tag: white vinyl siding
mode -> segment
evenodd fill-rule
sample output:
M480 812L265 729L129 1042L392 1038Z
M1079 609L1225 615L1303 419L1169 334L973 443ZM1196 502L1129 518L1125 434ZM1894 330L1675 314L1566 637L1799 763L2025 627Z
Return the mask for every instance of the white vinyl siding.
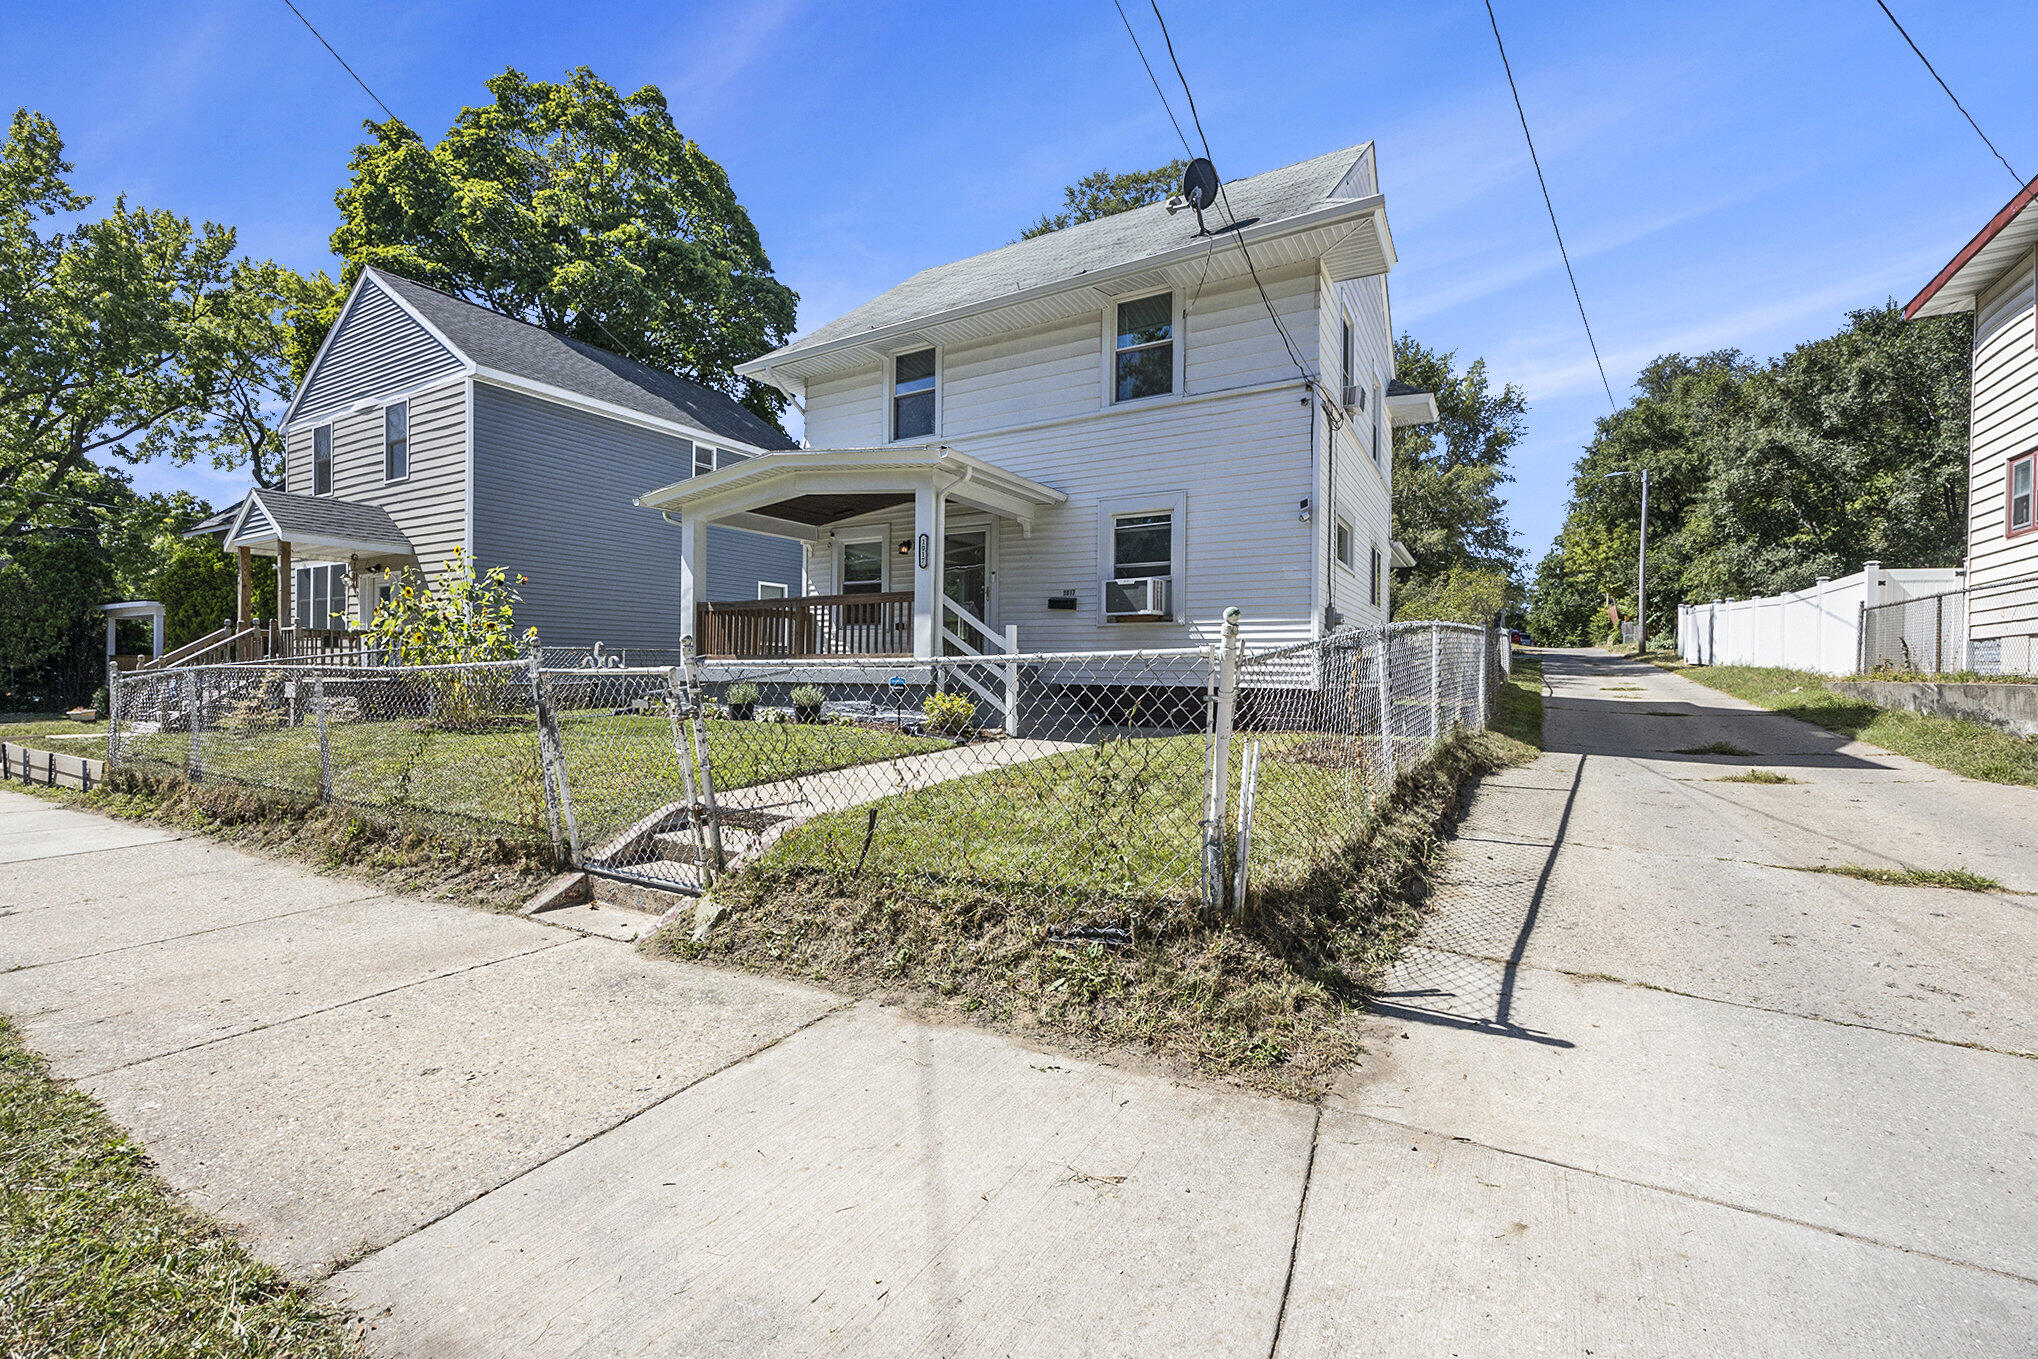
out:
M2038 634L2038 581L2018 586L2006 583L2038 575L2038 532L2012 534L2006 518L2009 506L2007 475L2014 458L2038 448L2038 345L2034 345L2034 257L2027 253L1994 288L1977 299L1970 446L1968 553L1971 637L1977 641L2024 638ZM2018 643L2003 646L2005 668L2024 669L2038 664L2038 644Z
M1330 429L1319 411L1320 503L1335 507L1335 513L1321 516L1315 573L1331 611L1345 623L1378 623L1386 621L1385 595L1377 603L1358 562L1349 571L1337 570L1336 528L1340 518L1351 524L1358 538L1387 544L1391 533L1391 435L1380 394L1392 372L1393 353L1383 278L1369 278L1337 285L1321 280L1328 298L1316 336L1326 371L1337 372L1342 368L1345 323L1350 322L1354 383L1364 398L1346 411L1338 428Z

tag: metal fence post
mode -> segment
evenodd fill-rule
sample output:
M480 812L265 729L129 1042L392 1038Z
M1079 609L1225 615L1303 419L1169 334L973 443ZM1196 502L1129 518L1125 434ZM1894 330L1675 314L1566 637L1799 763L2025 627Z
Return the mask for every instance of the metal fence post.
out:
M1432 749L1438 744L1441 734L1441 643L1442 629L1440 624L1432 623L1430 627L1430 727L1429 738Z
M1867 673L1868 667L1866 660L1868 652L1868 607L1864 602L1857 605L1857 637L1855 674Z
M323 803L332 801L332 765L328 726L327 706L324 694L322 676L314 675L310 681L311 689L310 705L316 722L319 756L318 801Z
M689 704L693 715L691 724L695 755L700 781L701 804L705 811L707 842L710 862L704 874L712 885L712 874L723 870L726 863L713 778L712 763L700 689L694 667L696 645L691 635L681 638L681 660Z
M1217 647L1215 707L1212 717L1212 739L1203 827L1204 897L1206 906L1214 911L1224 909L1226 892L1225 851L1229 803L1229 760L1235 713L1240 611L1235 605L1224 612L1221 639Z
M1488 722L1489 673L1492 663L1490 653L1492 645L1492 630L1490 626L1481 629L1480 636L1475 696L1476 730L1484 730Z
M687 822L692 832L696 853L696 862L705 872L709 856L704 835L704 808L697 794L692 752L682 711L687 705L686 681L680 667L672 667L668 672L666 701L670 731L675 757L679 765L684 796L687 804Z
M109 776L118 762L119 749L118 738L120 727L122 691L120 673L116 664L108 661L108 715L106 763Z
M1943 593L1935 595L1934 660L1933 674L1943 673L1944 603L1945 595Z
M202 684L199 670L195 667L185 671L181 679L190 737L187 758L187 778L193 782L201 781L203 776L202 749Z
M1390 665L1391 659L1392 633L1384 626L1378 633L1380 643L1376 667L1377 690L1383 763L1387 773L1387 783L1390 788L1399 775L1399 761L1394 739Z
M569 782L556 717L544 684L539 652L529 653L528 664L537 728L542 780L545 786L549 827L555 854L570 851L571 862L578 864L583 856L572 808Z

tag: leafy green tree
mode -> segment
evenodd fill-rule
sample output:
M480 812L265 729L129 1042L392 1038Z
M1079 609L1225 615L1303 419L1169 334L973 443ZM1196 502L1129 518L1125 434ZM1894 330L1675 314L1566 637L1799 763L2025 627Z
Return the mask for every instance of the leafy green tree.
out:
M1021 239L1030 239L1085 222L1165 200L1178 189L1188 162L1179 158L1154 169L1115 174L1103 169L1089 174L1064 189L1064 210L1054 215L1043 214L1034 225L1021 233Z
M287 388L288 313L330 287L268 262L237 257L233 230L115 201L108 215L54 231L51 221L78 219L92 201L71 188L61 137L50 119L22 108L14 114L0 157L0 540L78 522L101 476L95 464L166 459L182 465L204 456L219 468L249 463L263 485L279 473L281 444L268 416Z
M104 623L98 606L111 601L113 578L105 553L84 537L43 533L14 539L6 547L8 558L0 568L0 709L22 711L59 709L87 697L103 679Z
M348 182L335 196L343 221L330 240L350 285L364 266L387 268L494 310L722 389L765 418L776 421L786 402L782 392L735 376L734 367L783 343L795 325L797 294L776 279L752 220L737 200L724 169L674 126L664 95L652 85L625 96L582 66L561 83L534 81L512 68L486 82L492 103L464 109L435 147L397 120L365 124L372 137L352 153ZM296 358L308 362L334 313L306 311Z
M165 632L166 647L174 649L217 629L236 615L239 566L236 559L209 540L183 540L168 551L145 595L163 602L166 609ZM252 583L254 617L264 619L275 617L276 593L275 573L269 560L257 558Z
M1519 591L1507 572L1461 564L1422 580L1412 581L1396 589L1393 614L1398 619L1451 621L1483 625L1511 611Z
M1417 560L1409 578L1412 586L1442 581L1466 569L1512 578L1522 557L1508 529L1500 488L1510 481L1509 453L1526 431L1526 401L1520 388L1511 383L1493 391L1483 358L1459 371L1454 353L1430 350L1405 333L1396 342L1395 376L1415 387L1435 393L1440 418L1434 423L1394 431L1393 534Z

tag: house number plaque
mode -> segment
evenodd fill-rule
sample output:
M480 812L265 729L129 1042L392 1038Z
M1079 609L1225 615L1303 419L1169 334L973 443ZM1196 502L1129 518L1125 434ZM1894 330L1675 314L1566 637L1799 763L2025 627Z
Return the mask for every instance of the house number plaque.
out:
M917 540L917 560L919 568L924 569L929 566L929 534L920 533Z

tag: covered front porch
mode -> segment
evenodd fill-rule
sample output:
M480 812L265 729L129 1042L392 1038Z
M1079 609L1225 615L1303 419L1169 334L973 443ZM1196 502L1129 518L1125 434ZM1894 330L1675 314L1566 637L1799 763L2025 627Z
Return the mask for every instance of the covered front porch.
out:
M1037 513L1066 501L1064 493L937 443L885 449L807 450L768 454L646 494L638 503L665 513L681 532L681 628L704 658L926 657L1007 653L1018 649L1013 627L996 622L994 555L999 526L1008 523L1030 538ZM774 598L717 600L705 597L711 525L794 539L827 556L827 592ZM894 515L902 528L910 506L910 531L893 531Z
M186 536L214 538L237 561L236 613L218 629L150 662L145 668L210 662L291 659L354 661L365 659L365 626L392 573L414 568L418 562L412 545L384 509L322 496L298 495L258 488L235 506L197 525ZM254 583L257 557L272 559L276 583L276 615L265 620L254 616Z

